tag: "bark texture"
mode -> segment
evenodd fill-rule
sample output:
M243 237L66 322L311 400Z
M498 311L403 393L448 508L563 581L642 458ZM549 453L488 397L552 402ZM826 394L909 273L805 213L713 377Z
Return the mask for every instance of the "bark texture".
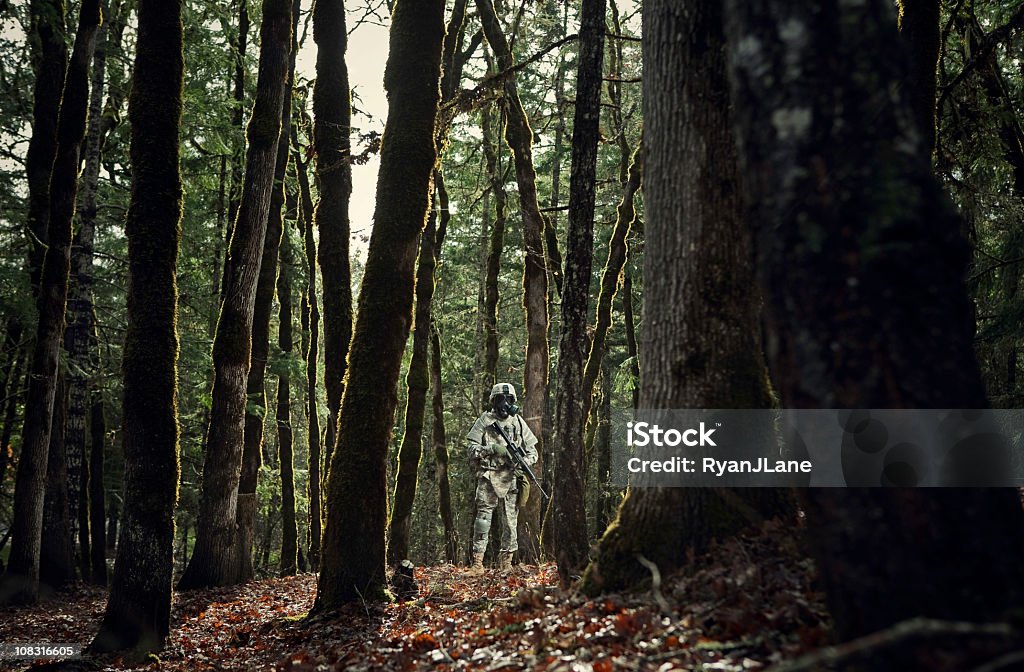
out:
M297 567L298 539L295 506L293 440L291 421L290 377L290 359L293 351L291 281L292 248L287 233L281 243L280 266L277 288L279 307L278 345L282 356L278 381L276 416L277 420L278 451L281 485L282 544L280 570L282 576L294 575Z
M585 565L589 548L584 497L584 431L590 403L583 398L589 392L584 386L584 369L588 347L587 324L593 249L596 172L602 82L606 4L604 0L582 0L576 99L573 130L565 275L562 287L562 327L559 349L555 431L560 443L551 503L545 522L544 535L550 538L562 584L566 587Z
M448 472L449 457L447 446L442 390L441 349L440 333L435 323L431 323L431 354L430 381L432 396L433 423L432 428L432 443L435 460L435 468L439 497L439 509L444 531L446 563L456 564L458 560L457 534L452 509L450 483Z
M987 403L972 345L971 310L963 279L968 256L959 217L931 173L929 151L907 94L895 85L906 77L907 60L900 55L891 3L879 0L861 3L829 3L816 9L777 2L729 2L726 28L742 158L748 220L754 224L757 270L765 294L768 354L775 384L785 406L800 408L984 408ZM809 489L805 494L809 533L840 638L856 637L915 615L987 621L1022 603L1021 549L1024 513L1013 489ZM873 669L910 669L904 657L896 655Z
M175 321L177 297L176 274L183 187L179 166L179 141L184 66L181 3L177 0L140 0L138 7L138 34L130 100L132 189L126 223L129 252L128 326L124 350L124 443L125 465L124 498L125 509L110 595L100 630L90 648L95 651L133 649L141 653L162 649L169 630L173 563L174 519L179 473L179 430L176 400L178 341Z
M736 152L733 142L720 3L708 0L679 3L651 0L644 5L644 111L647 158L645 197L647 224L644 313L648 316L640 348L648 369L641 386L639 407L653 409L690 408L768 408L772 402L758 336L758 305L750 254L750 237L742 217ZM786 509L781 494L771 489L631 488L600 543L582 584L588 593L618 589L651 577L649 570L637 560L641 556L658 566L663 575L685 564L688 554L705 550L713 538L728 535Z
M78 27L62 95L56 133L56 147L50 176L47 247L42 264L37 301L38 317L25 409L21 455L16 477L11 550L7 572L0 587L0 603L13 602L31 603L37 600L44 496L59 354L63 336L70 267L72 223L77 193L79 152L85 131L88 96L88 74L101 14L99 0L84 0L80 10Z
M319 580L313 613L330 611L351 600L381 600L385 587L385 533L387 513L386 458L397 405L397 386L403 350L411 327L415 260L418 238L425 224L430 201L432 176L436 164L435 123L439 100L440 63L444 28L444 0L398 0L392 19L385 85L389 100L389 111L383 139L373 228L359 300L358 316L350 351L348 380L339 418L338 444L332 455L327 487L327 514Z
M179 590L231 584L237 580L235 553L237 505L243 446L247 375L250 363L256 287L259 275L274 177L291 42L292 4L290 0L267 0L263 5L260 59L255 102L246 133L248 141L242 199L232 237L226 269L227 277L213 349L215 374L196 541L192 556L179 584Z
M334 450L337 437L337 421L345 383L346 365L352 332L352 303L349 250L350 235L349 206L352 190L350 85L346 61L347 35L344 0L319 0L313 7L313 36L317 46L316 77L313 94L315 166L320 196L313 218L319 234L318 258L323 282L323 326L325 381L328 407L328 418L326 442L328 460Z

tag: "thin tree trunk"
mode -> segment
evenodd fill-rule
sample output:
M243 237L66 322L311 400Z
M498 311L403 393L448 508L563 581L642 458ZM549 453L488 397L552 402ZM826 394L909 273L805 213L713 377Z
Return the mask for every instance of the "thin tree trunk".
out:
M631 273L625 269L623 281L623 294L622 298L627 348L627 353L630 359L632 405L633 409L639 409L639 397L641 378L641 374L633 308L633 286Z
M278 380L276 416L278 437L278 454L281 484L282 547L280 565L280 576L295 575L297 560L297 530L295 504L293 461L293 439L291 423L290 392L290 371L293 343L292 328L291 277L292 252L288 236L286 233L282 241L280 265L277 288L279 307L278 343L282 358Z
M645 190L648 225L645 264L645 314L659 316L646 325L642 344L644 361L650 362L641 389L641 409L722 408L754 409L771 407L771 398L758 335L758 304L750 255L750 238L742 217L737 159L730 117L721 6L712 0L695 0L684 3L651 0L644 5L644 110L647 163ZM641 556L654 563L663 575L685 564L689 554L705 551L715 537L727 536L786 510L784 492L766 488L736 489L631 487L584 577L585 591L616 590L649 578L651 572L637 560Z
M252 351L246 386L247 396L243 449L236 516L237 524L235 583L247 581L253 577L252 556L257 508L257 485L264 447L264 425L267 403L265 385L269 348L270 320L277 276L279 254L284 227L285 184L289 159L289 141L291 126L291 94L295 63L299 0L292 0L292 39L290 49L290 61L281 113L281 124L278 142L274 177L253 312Z
M589 392L584 385L585 354L588 346L587 321L593 250L596 172L602 80L606 5L604 0L584 0L582 4L576 100L573 129L567 243L567 259L562 296L562 328L559 347L556 431L560 443L551 503L545 522L544 533L555 556L562 585L567 586L586 563L589 548L584 494L584 434L589 404L582 396Z
M215 375L210 426L208 432L196 543L188 566L179 583L179 590L228 584L237 580L235 546L237 536L235 532L244 430L246 384L252 346L253 312L272 192L291 47L292 6L290 0L266 0L263 5L260 60L256 98L247 131L248 144L242 200L235 224L226 271L229 275L213 347Z
M634 153L631 161L623 195L617 207L617 216L608 248L608 254L602 275L596 311L596 320L582 381L582 395L584 418L589 418L594 386L606 354L606 338L611 325L611 310L613 301L623 276L623 269L626 259L626 241L637 215L634 200L641 186L643 170L643 149L641 144Z
M319 580L314 613L328 612L353 599L379 600L384 597L387 451L397 405L397 386L403 351L409 333L412 310L415 260L418 238L425 224L430 203L432 176L437 160L435 117L438 111L441 51L444 34L444 1L398 0L392 19L389 59L384 80L390 103L383 141L373 228L359 300L359 310L350 351L347 386L341 408L337 448L332 452L328 483L328 507Z
M601 535L614 517L616 493L615 487L611 480L611 427L612 417L611 413L612 379L613 369L607 355L602 368L601 383L601 404L598 410L596 433L597 475L598 494L596 537Z
M484 282L484 301L482 317L484 336L483 378L481 387L482 395L482 407L488 407L490 389L496 383L500 341L497 327L499 302L498 281L501 259L504 247L507 199L499 157L491 138L500 137L502 127L497 128L497 136L491 132L491 110L487 109L482 112L482 142L487 165L487 170L495 205L495 218L491 229L485 265ZM499 120L503 122L503 115L499 113Z
M352 304L349 250L349 203L352 191L350 85L346 61L347 35L344 0L318 0L313 7L314 40L317 46L316 79L313 92L315 167L320 198L313 216L314 224L319 232L318 258L323 282L323 325L325 378L328 412L326 453L329 460L336 446L338 415L343 394L347 358L352 332Z
M105 532L106 507L105 506L104 459L106 443L106 426L102 392L94 387L91 393L90 432L91 443L90 452L89 510L90 520L90 565L89 580L96 585L107 586L107 574Z
M533 432L541 440L537 447L539 458L533 470L543 474L543 428L546 411L545 396L548 374L548 352L547 273L543 239L544 222L537 200L536 174L532 154L533 131L521 102L514 77L508 77L504 86L504 104L508 114L505 135L514 157L522 220L525 259L523 284L527 331L527 343L524 381L523 416ZM519 516L519 554L523 562L534 562L539 556L538 542L541 519L541 501L539 492L534 489ZM475 0L485 36L496 56L499 70L506 70L514 65L514 59L491 0Z
M439 509L444 531L444 543L446 563L454 564L458 563L457 532L453 518L448 467L449 459L444 418L440 334L435 321L431 322L431 364L430 369L433 419L432 432L432 440L439 494Z
M398 454L398 466L388 538L388 565L395 566L408 558L412 513L423 442L423 428L424 412L429 385L429 352L430 304L434 289L434 272L436 265L435 246L437 209L430 214L426 228L421 234L416 275L412 354L406 379L407 393L403 435Z
M27 356L27 348L19 342L14 353L12 351L12 367L8 369L7 384L4 388L5 396L3 424L0 430L0 491L2 491L7 471L7 467L13 455L11 440L15 423L18 402L26 386L22 384L24 377L24 368ZM21 330L20 321L17 325L19 333ZM20 332L17 337L20 342ZM7 335L11 337L11 330Z
M769 352L774 382L785 408L986 408L984 385L974 353L970 301L963 281L968 255L961 220L931 173L930 155L907 98L898 91L908 72L893 25L892 5L884 0L816 8L778 3L770 6L729 1L726 25L738 134L742 141L747 218L754 226L757 273L764 290ZM1016 488L883 488L809 489L804 493L810 539L839 637L856 637L917 615L988 622L1022 604L1024 517ZM886 660L872 659L872 669L913 669L923 663L888 650ZM782 42L779 26L801 26L805 40ZM783 134L771 123L784 109L790 115ZM747 46L761 45L753 59Z
M140 653L162 649L169 629L173 564L174 516L179 476L179 432L176 401L178 340L175 323L177 298L176 269L182 201L179 143L184 63L180 0L139 0L138 33L129 108L131 132L130 154L133 182L126 224L129 252L128 326L124 351L124 400L125 510L122 533L123 543L118 544L112 587L101 627L90 648L95 652L133 648Z
M88 70L92 57L95 34L101 19L98 0L83 0L78 28L62 96L57 133L57 146L50 180L48 246L44 257L38 295L38 319L28 395L26 401L22 448L16 480L11 551L8 570L0 587L0 603L35 602L38 596L39 558L42 527L44 488L47 468L59 352L63 334L70 267L70 251L80 146L85 133L88 98Z
M318 307L316 273L316 250L312 224L313 207L306 164L302 162L298 148L297 134L293 134L293 143L296 148L294 156L300 190L300 218L304 241L304 253L306 265L307 286L305 290L306 303L303 307L301 318L304 322L304 330L308 329L308 342L304 352L306 367L307 467L307 493L309 504L309 543L308 552L310 567L315 570L319 567L322 524L322 503L320 487L321 439L316 384L318 373L319 335L320 316Z
M68 490L69 480L65 451L68 402L68 385L66 375L60 370L57 377L52 423L49 443L40 556L40 582L52 589L59 590L76 580L76 571Z

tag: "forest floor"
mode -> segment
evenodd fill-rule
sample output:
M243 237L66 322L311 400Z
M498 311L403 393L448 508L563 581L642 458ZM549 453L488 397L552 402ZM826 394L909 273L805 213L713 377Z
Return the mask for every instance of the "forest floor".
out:
M159 657L141 666L119 657L92 659L87 669L142 670L397 670L530 670L596 672L615 670L761 670L825 644L830 629L821 594L815 591L813 565L796 549L794 530L769 522L761 530L715 546L695 563L696 572L656 580L644 591L612 594L594 600L559 589L555 565L518 566L505 574L492 569L481 577L468 577L464 568L451 565L417 568L418 597L379 606L354 604L332 619L303 620L315 597L316 575L256 581L234 588L176 593L169 644ZM103 589L79 587L36 606L10 611L0 621L0 642L87 643L98 629L107 596Z

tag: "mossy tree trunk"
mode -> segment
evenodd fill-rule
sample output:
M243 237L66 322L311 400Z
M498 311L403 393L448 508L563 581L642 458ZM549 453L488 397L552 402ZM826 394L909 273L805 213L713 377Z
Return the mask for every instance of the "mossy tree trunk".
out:
M631 389L632 405L633 409L639 409L639 396L641 380L641 373L633 307L634 299L632 275L628 269L623 272L623 287L622 302L627 348L627 353L630 359L630 370L632 381Z
M422 435L427 396L430 384L430 370L429 353L432 323L431 310L435 285L435 274L450 215L443 176L439 169L434 172L436 195L427 226L421 235L416 274L412 353L407 376L407 396L403 436L399 447L398 469L389 528L388 565L395 566L408 558L413 506L424 439ZM442 55L441 108L457 94L465 57L460 57L463 27L468 0L457 0L447 26ZM435 130L439 157L443 154L450 125L443 113Z
M537 473L543 473L543 427L546 410L545 397L548 375L548 350L547 271L543 240L544 220L538 204L535 168L532 155L533 132L519 95L515 77L505 79L503 100L506 113L505 138L513 153L523 227L524 255L524 305L527 329L527 343L522 406L524 418L533 432L541 441L537 447L539 458L533 469ZM539 557L539 538L541 518L541 497L534 487L528 501L519 513L519 554L522 561L533 562ZM514 59L491 0L476 0L476 6L486 40L495 54L500 72L514 66Z
M128 324L124 347L124 403L123 414L125 469L124 498L125 509L111 590L101 627L90 648L95 651L134 649L140 653L162 649L169 630L173 571L174 515L179 475L179 430L176 398L178 343L175 320L177 299L176 272L182 205L182 185L179 164L179 138L184 70L181 4L178 0L139 0L138 33L129 108L131 135L130 153L133 181L126 226L129 259Z
M264 449L264 430L267 402L265 389L272 307L278 272L278 260L284 228L285 183L289 160L289 141L291 125L291 95L296 53L296 35L299 13L299 0L292 0L292 37L290 49L290 61L281 113L281 126L278 140L274 177L253 312L252 351L246 386L247 396L242 467L240 474L236 515L238 535L235 548L236 582L249 581L253 576L252 556L256 522L258 478Z
M608 248L608 254L602 275L596 310L596 319L582 380L582 398L584 406L584 418L589 417L595 384L606 353L606 339L612 323L611 310L614 298L622 281L627 252L627 238L637 215L634 200L641 187L643 171L643 147L641 143L634 153L630 163L622 197L617 207L617 214Z
M562 321L559 349L555 431L560 443L551 502L545 521L544 534L557 561L560 580L565 587L585 565L589 551L584 493L584 432L590 403L585 401L584 370L588 346L587 323L593 251L593 226L595 207L596 170L602 85L606 0L584 0L582 5L575 110L574 114L565 274L562 289Z
M239 484L242 463L247 377L250 361L255 299L272 192L291 47L292 4L290 0L266 0L263 5L260 58L254 107L247 129L248 145L242 199L233 231L226 271L228 275L213 347L215 375L210 423L207 439L197 534L192 556L179 584L179 589L226 585L237 580L237 564L234 552Z
M323 613L357 599L378 600L384 597L387 502L386 481L388 447L398 400L397 387L402 357L411 324L417 241L428 217L433 173L437 161L436 130L444 21L444 0L397 0L390 29L390 52L385 74L389 111L383 139L373 229L370 241L349 360L348 381L341 406L337 448L332 452L327 488L327 513L319 580L313 613Z
M969 254L960 217L931 173L930 154L906 93L897 87L907 76L890 2L877 0L858 4L842 3L816 9L794 5L729 2L726 27L742 157L748 220L754 224L757 272L764 291L768 350L773 379L784 406L792 408L983 408L988 405L974 352L970 302L963 280ZM839 637L858 637L915 615L987 622L1022 604L1024 517L1016 489L808 489L804 494L810 538ZM874 669L914 668L895 651ZM782 42L779 26L801 27L801 40ZM761 45L757 55L748 53L752 40ZM818 58L824 48L835 58Z
M336 446L337 422L344 386L349 346L352 335L352 303L349 250L350 236L349 207L352 190L350 81L346 62L347 36L344 0L318 0L313 7L313 37L317 46L316 79L313 92L315 166L319 196L313 219L319 234L318 258L323 282L323 328L325 381L328 409L326 451L328 461Z
M77 193L79 153L85 131L88 100L88 73L93 54L96 32L101 21L100 0L83 0L77 31L61 99L49 191L47 247L42 264L37 301L38 317L22 436L22 449L17 472L13 510L12 542L8 568L0 589L0 603L35 602L38 596L38 585L44 497L59 355L63 335L70 268L70 253L73 218Z
M767 408L772 404L758 334L758 304L750 255L750 237L742 218L736 153L732 134L720 3L700 0L681 4L652 0L644 5L644 106L646 161L645 197L647 220L644 313L657 318L647 321L640 348L646 371L640 390L640 408ZM650 572L637 560L640 555L654 563L664 574L685 564L689 552L703 552L713 538L731 534L787 509L785 492L772 489L632 488L621 505L616 519L604 534L584 578L583 589L591 593L622 588L650 577Z
M299 186L300 219L303 236L307 283L304 294L306 298L301 315L308 338L305 349L307 441L307 495L309 503L309 519L308 554L310 566L315 570L319 565L322 525L321 470L321 437L317 399L317 387L319 347L320 319L317 295L316 268L316 244L313 233L313 205L308 178L307 166L301 159L296 132L292 137L295 147L294 158Z

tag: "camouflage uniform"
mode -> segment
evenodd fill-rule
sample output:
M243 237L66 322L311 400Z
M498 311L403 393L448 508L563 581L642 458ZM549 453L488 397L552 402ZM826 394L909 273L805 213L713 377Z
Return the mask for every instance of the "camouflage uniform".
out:
M472 550L475 555L485 553L493 513L500 500L503 504L505 513L505 526L500 532L501 552L510 554L517 550L517 522L518 512L516 475L510 457L494 455L491 446L505 446L504 440L490 426L497 422L513 442L524 449L527 463L531 466L539 459L536 448L538 440L522 417L517 415L510 416L502 420L492 411L486 411L476 421L466 437L469 447L471 464L476 474L476 512Z

